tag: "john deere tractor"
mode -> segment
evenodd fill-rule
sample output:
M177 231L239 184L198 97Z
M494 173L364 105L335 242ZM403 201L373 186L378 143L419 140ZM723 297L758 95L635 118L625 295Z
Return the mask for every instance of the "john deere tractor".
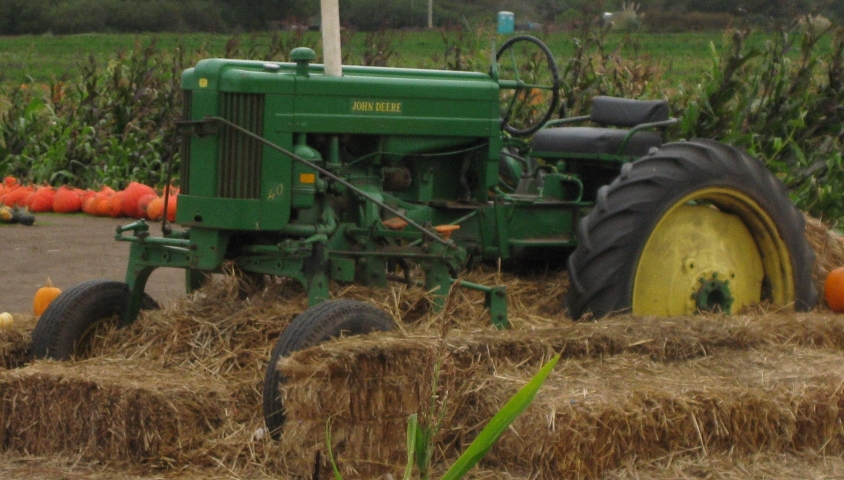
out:
M285 380L274 367L279 358L338 335L391 329L394 319L368 304L343 299L328 300L331 281L381 286L396 279L445 295L461 270L472 262L501 261L515 263L535 255L566 261L571 284L564 304L570 317L603 317L616 312L667 316L709 311L733 312L759 302L808 310L816 301L812 278L813 255L804 236L804 221L780 182L760 161L731 146L703 139L664 143L664 129L672 123L667 102L595 97L588 116L552 119L558 111L560 81L553 55L539 39L520 35L503 43L487 73L347 66L332 74L308 47L292 50L290 63L205 59L183 73L184 108L178 209L174 226L165 223L162 235L152 235L148 223L140 221L119 228L115 239L131 243L126 282L91 281L66 290L41 317L33 334L33 356L63 359L79 353L93 327L102 322L133 323L141 310L157 306L144 290L151 272L160 267L183 268L189 290L227 263L246 273L285 277L302 283L311 305L283 332L272 354L264 388L264 413L269 430L276 436L285 421L279 386ZM508 326L504 287L463 282L461 286L483 291L494 325Z

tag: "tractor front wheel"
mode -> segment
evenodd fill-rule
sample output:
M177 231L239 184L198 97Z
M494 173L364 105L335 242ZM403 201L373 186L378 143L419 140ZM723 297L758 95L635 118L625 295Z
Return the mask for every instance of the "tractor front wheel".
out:
M40 317L32 333L32 342L29 354L34 358L48 358L58 360L67 360L73 357L85 357L97 330L102 326L118 325L121 314L127 306L131 295L127 283L105 280L92 280L67 289L54 300ZM144 294L141 303L141 310L158 309L159 305L148 295Z
M393 319L385 312L375 307L358 301L348 300L334 300L324 302L308 309L294 319L282 333L272 352L265 377L263 392L263 410L267 430L274 439L279 439L286 418L286 414L281 396L280 387L286 380L277 367L280 359L289 355L296 351L315 346L332 338L365 334L378 331L392 330L395 326Z
M567 262L571 284L565 301L570 317L579 318L588 313L599 318L613 313L630 312L636 315L674 316L706 311L734 312L765 300L779 306L793 304L798 311L813 308L817 297L812 278L814 255L805 237L803 216L790 200L785 187L760 161L735 148L708 139L669 144L636 162L623 165L619 178L598 190L595 208L581 220L578 230L578 246Z

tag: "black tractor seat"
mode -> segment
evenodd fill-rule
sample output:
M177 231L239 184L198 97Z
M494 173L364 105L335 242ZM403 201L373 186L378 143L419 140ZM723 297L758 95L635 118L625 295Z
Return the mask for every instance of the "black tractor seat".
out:
M590 116L566 118L550 122L533 136L532 148L534 152L565 154L573 154L643 156L652 148L662 146L663 140L661 132L644 130L670 125L677 120L669 118L668 104L666 100L646 101L600 96L594 98ZM598 125L593 127L570 127L565 125L583 121L590 121Z

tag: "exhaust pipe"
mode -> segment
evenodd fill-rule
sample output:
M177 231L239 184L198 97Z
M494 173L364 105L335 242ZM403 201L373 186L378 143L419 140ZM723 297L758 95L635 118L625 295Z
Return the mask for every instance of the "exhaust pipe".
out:
M323 45L324 67L324 71L326 75L337 76L342 76L341 44L339 10L339 4L338 0L321 0L321 26Z

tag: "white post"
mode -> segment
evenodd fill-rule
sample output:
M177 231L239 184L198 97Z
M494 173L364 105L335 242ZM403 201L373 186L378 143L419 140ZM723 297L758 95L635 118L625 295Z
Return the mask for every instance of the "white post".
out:
M428 0L428 27L429 29L433 28L432 19L433 0Z
M326 75L337 76L342 76L341 41L340 31L339 8L338 0L321 0L321 24L323 44L324 70Z

